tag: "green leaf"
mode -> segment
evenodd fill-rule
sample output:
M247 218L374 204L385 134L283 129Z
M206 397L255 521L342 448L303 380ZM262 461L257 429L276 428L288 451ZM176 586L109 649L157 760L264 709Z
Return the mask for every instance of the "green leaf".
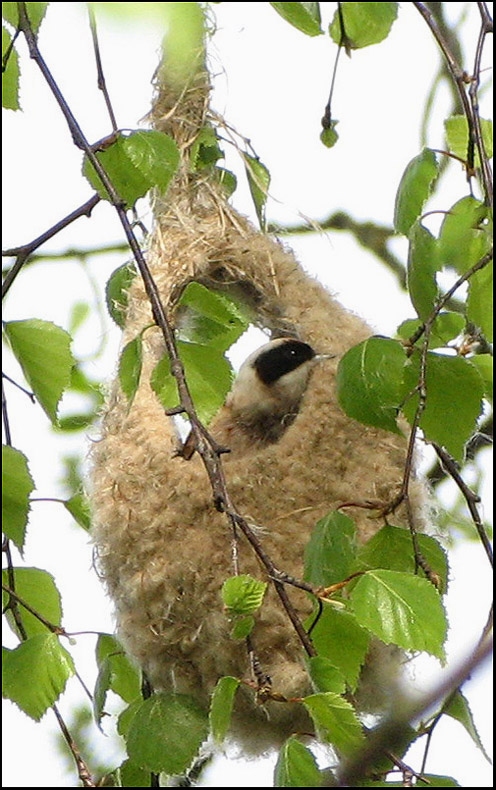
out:
M444 121L448 150L466 163L467 161L469 137L468 130L468 122L465 115L456 115L449 118ZM488 158L491 158L493 154L493 125L491 120L480 119L482 135L485 151ZM474 167L480 168L480 158L476 144L474 147Z
M493 397L493 360L491 354L482 354L470 357L470 363L477 368L482 378L484 389L484 396L488 401L492 403Z
M35 635L23 642L13 650L3 649L3 696L11 700L32 719L39 721L49 707L55 703L64 690L68 679L75 672L72 657L60 644L56 635L51 633Z
M344 43L347 49L357 49L381 42L387 37L398 13L398 2L348 2L342 4L342 14L344 25L345 38ZM336 44L341 43L342 35L339 13L336 11L329 29L330 36Z
M478 327L490 343L493 339L493 261L470 277L467 304L467 319Z
M440 312L432 324L429 339L429 348L437 348L446 347L450 342L461 335L465 328L465 319L460 313L448 312ZM410 339L423 322L417 319L407 319L398 328L397 333L400 338L406 341ZM422 345L424 338L422 335L416 343Z
M117 770L120 780L120 786L129 788L144 787L150 788L150 772L141 768L128 759L123 762Z
M487 209L484 204L469 195L456 202L446 214L441 227L438 246L440 265L454 267L459 274L464 274L488 252L491 245L490 226L485 224L488 214Z
M64 501L64 506L72 516L78 525L82 527L86 530L89 530L91 526L91 512L89 502L85 495L81 493L77 493L68 500Z
M177 345L179 354L183 363L188 384L199 418L203 422L208 422L223 404L231 387L233 375L231 366L224 356L219 350L203 345L179 341ZM164 356L156 366L151 377L151 387L165 408L172 408L179 403L176 381L170 372L170 362L168 356Z
M477 730L469 704L467 700L459 689L449 699L443 707L442 712L460 722L489 763L491 761L485 750Z
M332 148L338 142L339 136L336 130L336 125L340 122L337 120L329 122L329 126L323 129L320 135L320 139L323 144L328 148Z
M321 26L320 6L318 2L271 2L270 5L289 23L302 32L310 36L315 36L323 33Z
M190 156L190 165L193 172L208 168L215 164L218 159L225 156L219 146L217 137L214 129L210 126L206 126L201 129L194 142L191 147Z
M415 560L411 535L409 530L387 524L363 546L358 550L357 561L358 570L366 570L378 568L413 573L415 569ZM448 566L446 554L438 541L428 535L416 535L421 554L427 562L429 566L441 579L444 591L446 590L448 571Z
M247 574L230 577L225 581L222 587L222 598L225 605L231 615L243 615L252 614L260 608L267 588L267 583L258 580Z
M232 629L230 635L234 639L245 639L252 631L254 627L255 623L255 619L251 614L246 616L238 616L235 621Z
M53 577L46 571L36 568L18 567L13 569L15 580L15 591L33 610L39 614L52 625L61 626L62 613L61 598ZM47 634L47 627L36 616L22 606L18 604L24 630L28 637L38 634ZM13 632L20 638L24 637L19 632L15 620L9 610L6 617ZM3 584L10 588L10 581L8 571L3 569L2 574ZM8 600L8 593L3 591L3 601L4 607Z
M6 322L4 328L14 354L21 366L25 377L40 404L53 423L57 420L57 407L64 391L71 379L71 371L75 361L70 350L71 338L67 332L52 323L35 319Z
M183 340L210 346L222 352L226 351L243 333L249 325L249 321L234 301L225 295L215 292L196 282L190 282L184 291L179 301L181 336Z
M346 690L346 683L342 674L332 663L328 658L319 655L308 658L307 663L312 683L316 691L321 692L326 692L331 691L337 694L343 694Z
M119 381L122 389L128 400L128 408L130 408L136 394L140 381L142 366L142 338L141 333L125 346L121 353L118 370Z
M218 744L222 743L227 734L230 724L235 695L240 683L239 679L228 676L220 678L216 685L212 695L209 717L210 725L210 730L214 740Z
M433 311L439 293L436 278L438 266L437 241L430 232L416 221L409 230L409 248L407 272L409 294L413 305L418 315L422 320L426 320Z
M432 584L425 579L406 573L388 570L374 570L368 572L360 578L350 595L353 609L359 623L388 644L392 643L407 650L424 651L444 660L444 642L447 630L447 622L439 594Z
M482 411L483 383L479 373L467 359L428 352L427 356L425 376L426 396L425 408L420 419L420 426L426 439L441 445L458 461L463 461L464 446L476 429L477 420ZM413 392L419 381L420 373L420 356L416 354L410 358L410 364L405 367L405 394ZM414 421L419 395L414 393L403 406L404 413L410 423Z
M259 160L244 153L243 156L250 191L261 228L265 228L265 207L268 195L268 191L270 183L270 173L264 164Z
M414 222L420 217L425 203L430 195L439 171L439 166L434 152L427 148L418 155L412 159L405 169L399 185L396 197L394 213L394 226L397 231L407 236Z
M315 758L310 750L297 740L296 736L291 736L283 745L280 750L274 773L274 787L318 787L322 786L322 778Z
M356 688L361 667L365 660L368 648L369 638L367 631L358 624L354 615L348 612L336 609L332 604L323 601L323 608L322 613L311 632L312 641L319 655L328 659L337 670L342 674L353 692ZM304 624L307 630L315 621L315 613L314 612Z
M5 69L2 74L2 106L7 109L16 110L20 109L19 98L19 57L15 47L12 47ZM8 31L2 26L2 59L6 54L7 50L11 47L12 41L12 37Z
M106 300L107 308L111 317L120 328L124 328L129 295L129 289L136 275L136 269L134 265L130 263L125 263L119 267L113 272L106 285Z
M361 725L351 704L340 696L332 692L327 692L307 696L303 701L314 722L318 736L323 741L331 744L343 754L348 754L362 745L364 741L364 736Z
M396 423L398 408L401 401L403 368L406 360L405 352L401 344L388 338L372 337L350 349L340 360L337 373L337 390L339 403L348 416L365 424L385 429L398 434L402 434Z
M354 521L337 510L318 521L305 548L305 561L304 580L314 585L327 586L343 580L349 576L356 551L356 527Z
M133 132L127 136L120 134L115 141L104 150L96 153L97 158L105 170L120 198L125 202L126 208L132 208L138 198L142 197L153 187L165 192L177 168L179 161L179 153L176 143L166 134L158 131L149 130ZM110 200L107 192L89 159L85 156L83 166L83 174L103 199Z
M48 4L47 2L26 2L26 10L33 32L37 32L39 28L46 11ZM2 17L15 28L17 28L19 23L18 7L16 2L4 2L2 5Z
M2 445L2 529L6 536L14 542L21 551L24 545L25 535L30 507L29 497L35 486L29 471L27 459L20 451L7 445Z
M226 198L229 198L235 191L237 187L237 178L231 171L217 166L214 170L214 176L216 181L223 189Z
M117 639L109 634L99 634L96 649L97 664L99 670L93 697L93 704L95 719L97 723L101 721L108 691L112 690L126 702L130 703L140 696L141 686L141 676L139 671L132 663Z
M208 734L208 718L192 697L178 694L155 694L140 704L131 722L127 740L128 755L131 760L139 766L155 773L165 772L170 775L180 774L188 768Z

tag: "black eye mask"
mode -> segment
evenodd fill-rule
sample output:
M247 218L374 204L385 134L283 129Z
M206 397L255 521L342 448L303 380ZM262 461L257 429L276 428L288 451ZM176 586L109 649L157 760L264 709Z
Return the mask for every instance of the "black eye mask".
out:
M272 384L284 375L296 369L305 362L310 360L315 357L315 353L309 344L296 340L290 340L282 344L274 347L261 354L254 360L253 365L257 372L260 379L264 384L268 385Z

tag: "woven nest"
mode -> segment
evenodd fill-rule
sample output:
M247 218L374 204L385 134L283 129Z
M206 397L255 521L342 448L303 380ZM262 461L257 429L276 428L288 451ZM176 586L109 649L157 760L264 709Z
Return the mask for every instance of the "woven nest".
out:
M146 672L154 688L192 694L205 706L219 676L250 677L245 642L232 639L220 592L223 581L232 574L232 536L226 518L215 510L208 478L198 454L189 462L175 455L177 430L149 386L150 373L165 349L158 328L144 332L144 363L140 386L130 409L117 381L113 385L103 420L102 436L93 453L93 498L99 567L114 603L120 638ZM304 273L291 251L260 232L228 205L219 189L206 178L188 173L188 150L207 114L208 81L203 73L180 95L170 96L162 85L152 115L155 127L173 135L181 147L182 165L166 199L155 202L156 221L147 261L172 321L178 297L189 282L195 281L243 296L254 312L256 322L274 336L288 333L311 344L318 351L339 355L371 334L364 322L342 306L316 281ZM403 438L353 422L341 412L335 394L336 358L316 367L299 414L277 444L237 457L223 456L228 487L237 511L261 528L260 537L277 568L301 579L304 549L315 522L345 501L390 500L401 485L407 444ZM274 592L269 589L252 634L254 647L264 673L272 678L273 690L290 698L310 692L301 646ZM237 699L233 722L233 733L247 751L257 752L279 742L293 731L308 731L311 726L301 705L270 702L261 707L255 704L253 692L245 688ZM137 277L131 288L123 345L154 321L142 283ZM387 693L393 664L384 660L385 653L368 661L369 690L375 704ZM356 507L346 512L356 518L360 540L366 540L383 525L367 511ZM240 572L266 579L250 547L241 540L238 547ZM304 592L290 594L302 618L311 608ZM423 487L414 483L413 492L421 503ZM405 523L399 512L394 523Z

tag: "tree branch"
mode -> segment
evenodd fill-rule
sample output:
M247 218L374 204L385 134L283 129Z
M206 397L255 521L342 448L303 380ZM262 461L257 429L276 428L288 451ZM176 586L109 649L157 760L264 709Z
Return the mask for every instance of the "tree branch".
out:
M15 248L8 249L2 252L2 256L7 257L16 256L16 261L9 270L2 285L2 299L4 298L21 269L32 252L58 233L74 221L82 216L90 216L93 209L100 201L100 196L95 193L90 199L83 204L38 237L26 244Z

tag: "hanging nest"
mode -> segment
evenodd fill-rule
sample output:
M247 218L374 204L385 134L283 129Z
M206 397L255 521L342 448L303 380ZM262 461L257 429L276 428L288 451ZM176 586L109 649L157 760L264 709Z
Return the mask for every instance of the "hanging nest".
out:
M371 334L369 327L302 270L290 249L259 231L228 205L220 188L207 176L190 173L189 150L208 115L209 82L205 72L201 70L179 94L162 83L151 115L154 127L173 136L181 151L181 166L167 196L155 204L155 221L147 261L170 319L174 323L178 298L192 280L240 297L251 307L256 323L273 337L289 335L307 342L318 352L335 354L337 358L316 366L298 416L276 444L246 453L222 456L228 490L239 513L256 526L260 539L277 568L301 579L304 550L316 521L343 503L372 500L387 502L398 492L404 470L406 443L402 437L364 426L346 417L337 403L335 381L338 357ZM250 669L245 641L230 637L231 624L223 609L220 588L232 573L232 533L225 516L216 510L208 477L198 453L189 462L178 456L176 428L149 385L150 374L165 350L160 331L155 327L144 332L142 380L131 407L115 380L103 420L102 435L93 452L93 498L98 565L115 606L119 636L146 673L154 689L191 694L206 707L217 680L226 674L250 680ZM253 646L263 673L271 678L273 691L291 699L311 692L302 647L270 583L253 632ZM258 752L282 741L292 732L312 730L302 704L271 701L257 706L252 688L242 686L236 700L231 731L246 751ZM136 278L130 289L123 343L127 343L154 321L141 279ZM385 647L367 662L368 696L377 705L391 687L395 661L385 661ZM265 575L250 546L241 538L237 545L240 572L265 580ZM356 519L359 540L366 541L382 526L381 520L371 518L370 511L356 507L345 511ZM305 592L289 592L296 610L303 619L312 609ZM421 485L413 483L413 493L422 498ZM399 511L395 523L406 523Z

